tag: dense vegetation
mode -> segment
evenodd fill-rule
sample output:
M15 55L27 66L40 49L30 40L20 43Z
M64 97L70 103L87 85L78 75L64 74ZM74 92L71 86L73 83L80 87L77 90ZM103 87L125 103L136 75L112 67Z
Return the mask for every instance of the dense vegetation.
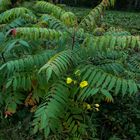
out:
M55 3L61 3L73 6L77 6L75 7L79 6L86 7L91 7L91 6L99 4L101 1L102 0L87 0L89 1L85 0L49 0ZM114 7L116 9L123 10L121 9L126 10L138 10L139 12L140 8L140 1L138 0L116 0L117 2Z
M74 9L44 1L16 3L12 4L10 0L1 0L0 29L0 109L0 139L5 140L14 140L18 139L25 140L90 140L140 140L140 97L139 93L140 85L139 81L140 75L140 37L139 18L135 23L133 19L139 15L137 14L132 15L128 21L128 13L122 17L119 13L105 12L106 9L114 6L115 0L103 0L93 9L84 13L82 12L74 14ZM124 18L129 22L129 26L124 22L120 20Z
M116 0L117 2L114 7L114 9L123 10L136 10L140 11L140 1L138 0ZM77 6L87 7L91 7L91 6L99 4L99 2L102 0L87 0L89 1L85 0L53 0L54 2L59 3L64 3L68 5L74 6L78 7Z
M140 19L140 12L136 13L137 12L131 12L115 11L108 11L110 10L106 11L105 10L104 17L102 20L102 24L104 24L109 27L121 28L132 33L133 34L140 34L140 25L139 27ZM91 9L86 8L72 7L66 7L64 8L68 11L74 12L78 18L78 20L80 20L89 13Z

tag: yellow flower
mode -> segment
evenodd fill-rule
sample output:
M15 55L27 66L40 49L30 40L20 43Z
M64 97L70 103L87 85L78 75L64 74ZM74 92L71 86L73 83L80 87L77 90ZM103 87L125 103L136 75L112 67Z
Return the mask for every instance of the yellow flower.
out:
M97 108L95 108L98 113L99 109Z
M83 88L87 86L88 86L88 82L87 81L83 81L80 83L80 87Z
M87 104L86 108L87 106L87 110L91 110L92 109L90 104Z
M73 80L69 77L68 77L66 81L67 84L71 84Z
M95 108L96 106L97 108L101 106L99 104L95 104Z

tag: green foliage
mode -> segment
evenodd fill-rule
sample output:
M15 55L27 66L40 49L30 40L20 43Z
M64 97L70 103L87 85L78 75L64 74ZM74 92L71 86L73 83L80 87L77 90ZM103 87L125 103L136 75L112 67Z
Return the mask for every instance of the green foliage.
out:
M57 30L43 28L29 27L20 27L22 28L17 28L13 29L16 31L16 37L19 38L27 40L48 40L48 41L56 39L55 40L55 41L59 40L62 36L66 35L65 31L64 33L60 31L55 31Z
M31 137L36 137L41 136L41 139L79 139L89 139L100 138L98 122L96 118L100 113L98 113L100 104L109 103L115 103L116 99L126 98L130 97L134 98L139 91L140 70L139 59L140 36L131 36L130 33L117 30L105 29L103 33L99 36L94 33L93 30L98 31L93 25L94 23L101 28L100 18L106 8L114 5L114 1L104 0L96 7L78 24L76 16L71 12L67 12L63 9L51 3L43 1L37 1L33 11L23 7L14 8L6 11L0 14L0 23L2 26L0 30L0 41L1 45L0 50L0 105L3 110L2 118L17 115L19 111L27 108L33 118L30 127L33 133ZM114 140L118 133L113 136L111 132L106 139L109 139L112 135Z
M103 16L102 20L100 20L104 23L102 23L105 27L103 28L113 27L118 28L122 27L121 28L130 32L134 34L134 35L136 34L140 34L139 30L140 26L139 25L140 21L139 16L140 16L139 12L135 13L137 12L116 11L112 10L114 11L107 10ZM85 8L66 7L65 9L70 10L68 11L73 11L76 15L78 17L78 21L80 21L84 18L83 17L87 15L91 9Z
M5 10L10 6L11 2L10 0L1 0L0 3L0 12Z
M51 14L57 18L60 18L61 16L65 11L61 8L57 6L56 6L53 4L43 1L38 1L35 6L35 9L40 11L41 12L46 12L47 14Z
M38 23L40 25L44 27L49 27L47 28L58 30L62 30L66 31L66 29L67 27L58 19L50 15L45 14L43 15L42 16L40 20L42 21Z
M19 8L14 8L6 11L0 14L0 24L9 22L14 19L21 17L23 18L27 16L25 15L34 16L32 12L30 10L23 7L17 7Z
M66 83L56 81L58 82L53 84L45 99L45 103L41 104L41 107L40 105L35 113L35 118L33 122L34 128L34 133L35 133L39 130L44 130L45 136L47 138L50 133L50 131L53 131L55 134L58 130L58 133L61 133L62 125L59 119L59 118L64 117L61 115L65 114L66 109L68 100L69 100L69 96L67 87Z
M81 22L80 25L80 27L85 28L87 29L85 30L90 30L90 31L94 29L95 27L96 29L96 25L99 19L102 15L103 14L105 9L109 6L113 6L115 2L114 0L103 0L101 3L92 10L91 11Z
M35 10L37 10L38 12L38 8L40 13L41 12L49 14L61 20L62 20L62 22L68 26L73 26L77 24L77 17L73 14L75 13L69 12L67 12L63 9L58 6L55 5L47 2L42 1L38 1L40 2L37 2L35 6Z
M130 47L139 49L140 45L140 37L138 36L130 36L124 35L126 36L114 35L115 36L111 35L104 35L106 36L96 37L87 37L84 42L83 46L85 47L93 45L92 46L94 47L91 49L105 50L107 49L112 50L116 49L121 50L123 50Z
M107 106L104 102L103 105L100 113L102 113L97 117L100 117L100 122L99 129L102 129L102 137L104 137L106 139L116 140L125 139L132 139L136 140L139 139L139 135L140 135L139 131L140 125L139 127L140 115L139 104L140 104L139 100L139 96L135 97L126 97L126 98L116 97L114 98L117 98L116 102L112 104L113 105L107 107ZM107 126L109 127L106 127Z
M88 30L93 30L96 26L97 23L96 23L103 12L106 6L103 1L101 4L96 7L92 10L91 11L81 22L80 25L80 27L85 28Z
M139 18L140 14L139 12L137 13L129 12L125 12L121 11L123 12L115 11L106 11L103 21L104 22L105 22L112 26L117 26L127 29L129 29L130 32L133 28L134 29L140 30L140 26L139 25L140 20Z

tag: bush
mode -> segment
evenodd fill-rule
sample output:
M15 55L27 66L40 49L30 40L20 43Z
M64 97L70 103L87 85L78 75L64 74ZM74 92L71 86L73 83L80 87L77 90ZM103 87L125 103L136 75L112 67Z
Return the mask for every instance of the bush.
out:
M16 119L22 122L22 128L17 130L20 132L24 129L23 133L18 137L22 137L26 133L37 139L72 139L90 139L103 137L104 131L98 132L103 124L99 121L103 119L104 123L109 120L113 125L113 129L117 118L115 118L115 122L111 122L109 118L114 116L114 112L112 110L112 115L105 118L101 118L109 111L108 107L104 107L104 102L112 103L111 107L115 108L115 101L122 98L135 97L139 90L139 75L140 71L139 64L139 54L140 40L139 36L133 36L129 33L121 30L108 30L100 36L93 35L93 31L100 27L101 23L100 17L102 17L104 10L114 4L114 1L104 0L85 17L78 23L77 18L74 13L68 12L61 8L51 3L43 1L39 1L30 9L23 7L17 7L6 11L0 14L0 19L1 29L0 38L1 46L0 51L1 55L0 68L0 97L1 95L0 102L2 110L2 121L4 118L14 118L10 122L14 123ZM138 127L134 121L133 123L134 127L131 132L130 138L139 137ZM113 135L114 138L118 136L124 139L124 135L128 135L126 130L122 136L118 130L115 136L113 131L103 138L107 139ZM28 118L29 125L26 132L26 125L23 119ZM121 124L116 128L123 127L124 123L121 118ZM14 133L11 137L15 138ZM135 115L140 113L133 112L135 113ZM28 139L26 136L23 138ZM99 111L103 109L101 113Z

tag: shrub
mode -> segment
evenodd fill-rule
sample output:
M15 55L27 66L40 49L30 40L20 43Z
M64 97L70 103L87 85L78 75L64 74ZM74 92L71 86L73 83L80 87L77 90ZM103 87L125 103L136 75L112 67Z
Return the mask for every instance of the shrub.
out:
M0 84L1 88L0 93L1 98L0 99L1 106L4 106L5 118L14 115L20 110L24 110L24 108L28 108L34 115L31 127L33 130L34 135L39 132L44 135L47 139L91 139L97 136L98 134L96 126L97 122L96 116L98 115L100 103L104 101L113 103L116 96L122 97L135 96L139 90L139 74L140 70L139 65L139 54L140 40L139 36L132 36L125 33L121 34L117 32L115 35L108 33L104 34L101 36L94 36L93 32L99 24L101 15L107 7L114 5L114 1L104 0L85 17L78 25L76 17L73 13L67 12L63 9L51 3L40 1L37 2L33 10L22 7L14 8L6 11L0 14L1 33L0 38L1 46L0 50L1 54L0 69Z

